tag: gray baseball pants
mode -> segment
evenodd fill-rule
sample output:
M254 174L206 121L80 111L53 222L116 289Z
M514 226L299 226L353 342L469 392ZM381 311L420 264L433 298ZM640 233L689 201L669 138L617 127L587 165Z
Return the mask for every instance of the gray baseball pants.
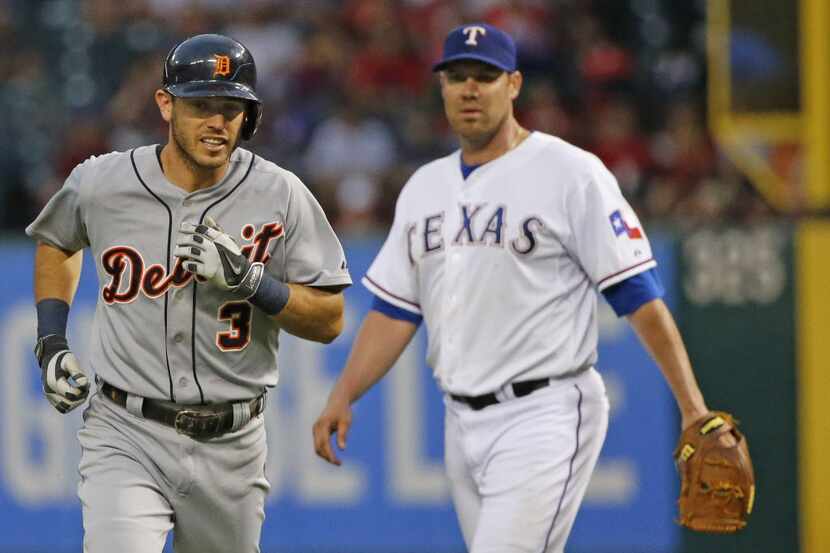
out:
M84 553L161 553L168 533L173 530L173 546L176 553L260 553L259 540L264 517L264 504L270 486L263 473L267 450L264 420L261 414L239 430L207 441L197 441L157 422L135 416L100 394L94 394L83 416L84 424L78 435L82 451L79 469L80 477L78 492L83 507Z

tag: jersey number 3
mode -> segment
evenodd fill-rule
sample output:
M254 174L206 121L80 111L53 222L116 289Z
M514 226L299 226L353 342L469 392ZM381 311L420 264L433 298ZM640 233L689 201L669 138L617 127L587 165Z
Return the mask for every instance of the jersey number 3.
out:
M239 351L245 348L249 343L251 339L252 309L252 305L246 301L240 301L226 303L220 306L218 312L218 319L221 321L228 321L230 326L229 330L217 332L216 339L216 343L219 349L223 351Z

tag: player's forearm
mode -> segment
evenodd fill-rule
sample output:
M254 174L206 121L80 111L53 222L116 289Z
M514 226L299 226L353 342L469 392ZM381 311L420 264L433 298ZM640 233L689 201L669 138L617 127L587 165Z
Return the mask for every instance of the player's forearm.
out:
M640 339L660 368L675 397L683 419L684 428L707 412L704 400L695 378L688 355L679 332L672 316L662 300L657 299L643 305L628 318Z
M70 304L76 292L81 272L83 256L81 250L73 254L41 242L37 247L35 257L34 284L35 302L51 298L58 299Z
M331 393L331 397L339 397L351 404L358 399L390 370L410 341L417 330L417 326L410 322L391 318L377 311L371 310L364 319L342 373Z
M336 293L316 288L295 284L288 284L290 292L286 306L273 318L282 328L293 335L306 339L326 343L333 341L341 333L343 326L343 319L344 301L342 293Z

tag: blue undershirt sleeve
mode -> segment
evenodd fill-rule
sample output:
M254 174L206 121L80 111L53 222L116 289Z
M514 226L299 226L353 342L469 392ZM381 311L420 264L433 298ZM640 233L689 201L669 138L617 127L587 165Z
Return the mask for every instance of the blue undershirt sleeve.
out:
M609 287L602 291L605 298L619 317L631 314L644 304L655 299L663 297L665 291L656 269L652 268Z
M371 309L377 311L394 319L403 320L410 322L418 326L422 323L422 316L418 315L389 303L375 295Z

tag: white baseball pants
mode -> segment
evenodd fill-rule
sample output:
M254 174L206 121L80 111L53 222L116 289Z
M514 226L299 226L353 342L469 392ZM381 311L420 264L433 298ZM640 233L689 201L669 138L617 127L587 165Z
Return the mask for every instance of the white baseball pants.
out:
M602 377L593 368L575 377L559 380L526 396L505 401L477 411L464 404L445 396L445 462L455 508L469 553L562 553L600 452L607 431L609 406Z

